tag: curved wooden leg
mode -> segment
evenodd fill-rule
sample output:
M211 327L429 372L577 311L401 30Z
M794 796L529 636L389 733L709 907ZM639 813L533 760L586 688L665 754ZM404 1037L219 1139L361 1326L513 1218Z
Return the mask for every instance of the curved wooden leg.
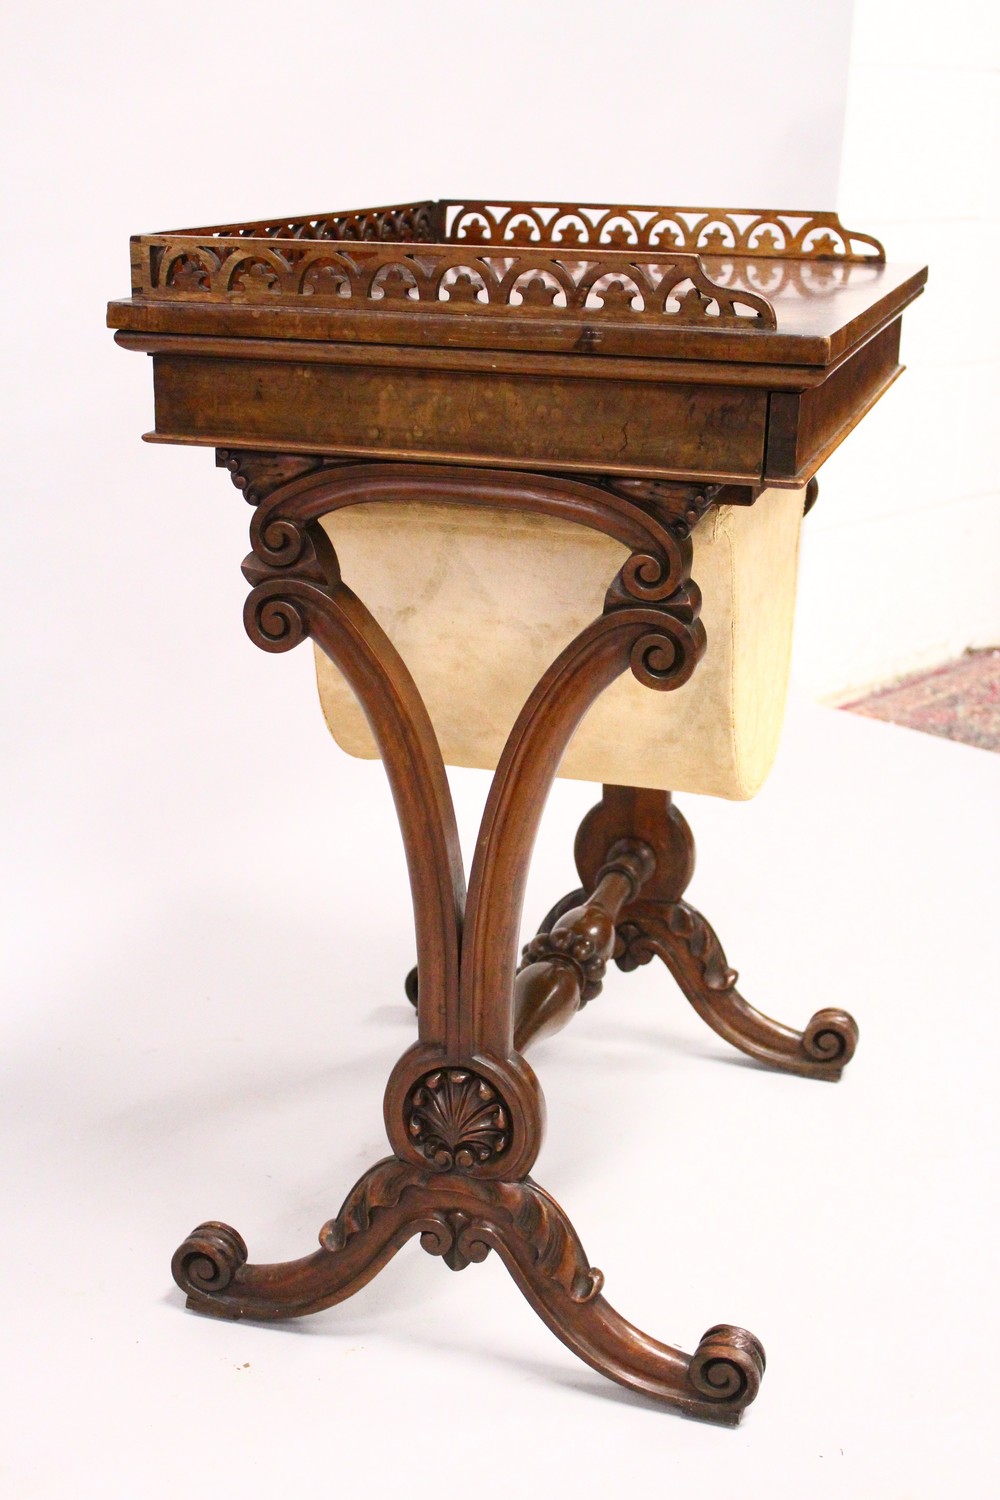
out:
M412 1234L420 1233L422 1247L457 1271L482 1260L494 1248L533 1308L563 1343L600 1373L692 1416L733 1425L757 1394L765 1363L764 1350L754 1335L732 1325L716 1325L705 1333L692 1356L649 1337L622 1318L602 1296L603 1274L591 1266L569 1219L553 1198L529 1178L513 1181L479 1179L452 1171L422 1170L391 1156L372 1167L350 1192L339 1214L320 1231L321 1250L294 1262L256 1266L247 1264L246 1246L235 1230L216 1222L200 1225L177 1251L173 1264L174 1275L194 1310L232 1319L276 1320L305 1314L336 1304L367 1283Z
M380 1161L363 1176L349 1194L337 1219L323 1228L320 1250L300 1259L282 1263L251 1265L243 1238L231 1227L214 1221L199 1225L177 1250L171 1263L174 1279L187 1296L188 1308L226 1318L272 1321L308 1314L344 1300L365 1285L418 1229L435 1225L420 1223L420 1205L400 1201L418 1171L393 1157Z
M705 648L687 520L670 522L616 489L552 477L450 472L425 466L338 465L277 456L234 455L227 461L257 507L244 571L252 587L244 618L251 638L268 651L286 651L309 635L345 673L368 717L396 800L414 894L419 970L418 1041L396 1064L386 1090L383 1111L393 1155L366 1172L320 1235L320 1250L288 1264L250 1265L242 1237L223 1223L202 1224L178 1249L172 1269L192 1308L227 1318L281 1319L329 1307L367 1283L412 1234L456 1271L496 1249L533 1307L565 1344L603 1374L689 1414L732 1424L758 1392L764 1353L754 1336L725 1324L709 1329L692 1357L648 1337L622 1319L601 1296L602 1275L589 1266L573 1228L559 1206L527 1176L541 1147L545 1101L519 1047L591 996L616 946L616 925L648 890L657 896L668 860L641 828L604 842L587 901L555 918L546 939L531 946L515 992L517 937L528 862L549 787L574 730L598 693L628 669L650 688L668 691L684 685ZM454 813L439 746L413 678L377 621L344 583L318 516L341 506L405 493L427 499L494 496L527 511L563 515L611 534L631 549L605 596L603 613L568 644L531 692L513 727L497 765L473 859L467 907Z
M418 967L414 966L407 974L404 981L404 993L415 1011L418 1007L419 989L419 980Z
M757 1394L765 1366L764 1348L753 1334L732 1325L717 1324L703 1335L692 1357L641 1332L621 1316L601 1294L604 1274L591 1267L570 1221L555 1200L529 1178L521 1182L494 1184L489 1212L465 1227L460 1238L467 1250L483 1243L495 1248L530 1304L558 1338L591 1367L622 1385L641 1392L687 1414L734 1426Z
M736 989L737 973L728 967L720 941L706 919L685 901L659 907L643 902L632 909L618 931L621 949L616 961L626 971L657 957L661 958L696 1011L717 1034L746 1054L766 1064L802 1075L836 1081L856 1050L859 1027L847 1011L828 1007L815 1012L801 1033L774 1020L752 1006Z
M603 799L581 824L576 847L577 864L585 883L594 881L608 850L616 840L641 838L654 849L657 866L636 900L620 912L614 960L626 971L660 957L695 1010L718 1034L747 1055L774 1067L802 1075L836 1081L855 1052L859 1029L847 1011L829 1007L816 1012L801 1032L775 1021L749 1004L736 990L737 972L729 967L719 939L704 916L681 898L694 870L694 847L690 829L666 792L606 786Z

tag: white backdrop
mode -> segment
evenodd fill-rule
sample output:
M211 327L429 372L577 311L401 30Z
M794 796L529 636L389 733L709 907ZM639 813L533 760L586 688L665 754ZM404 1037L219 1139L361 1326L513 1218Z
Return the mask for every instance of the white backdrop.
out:
M275 668L244 640L241 617L247 512L209 451L143 446L138 436L152 426L151 368L145 358L119 350L103 325L105 300L128 292L128 234L238 218L470 192L648 201L821 206L834 201L848 57L849 1L726 0L702 20L688 7L508 4L501 7L307 4L293 11L252 0L236 9L148 10L107 1L83 8L68 3L20 7L9 16L4 103L8 293L5 315L3 409L7 427L3 606L14 823L24 816L15 899L31 910L99 863L115 881L162 831L162 767L185 795L170 836L189 837L182 820L229 819L243 800L235 768L268 765L321 730L305 652ZM39 839L34 809L43 804L60 859Z
M804 531L794 674L798 689L812 697L842 699L877 682L956 658L965 648L1000 645L1000 485L996 455L997 414L1000 409L1000 302L990 291L1000 266L1000 11L991 0L954 0L944 17L935 0L855 0L839 203L844 223L882 237L890 259L931 266L926 293L904 318L901 357L908 370L821 470L821 500Z
M983 996L993 850L970 855L995 760L844 716L793 719L791 748L757 803L691 810L704 858L697 892L773 1012L793 1022L858 990L865 1047L838 1091L719 1064L722 1052L646 969L540 1060L553 1121L541 1180L566 1199L626 1313L689 1345L715 1317L734 1317L777 1341L762 1398L738 1436L671 1422L582 1373L529 1317L492 1264L454 1284L417 1251L309 1337L209 1325L181 1316L165 1259L196 1220L219 1213L252 1234L254 1258L302 1253L355 1174L383 1149L379 1084L412 1030L397 984L412 958L405 870L380 767L343 758L322 728L307 651L267 658L242 633L247 510L208 452L142 445L152 414L149 363L112 345L103 303L128 289L128 234L191 223L461 192L822 207L835 203L848 62L848 0L720 0L715 6L464 4L281 7L250 0L237 8L23 5L5 23L4 651L5 655L4 1007L0 1067L7 1306L8 1493L132 1500L233 1485L248 1496L304 1495L323 1482L400 1494L416 1454L436 1485L444 1449L478 1463L481 1411L510 1410L510 1432L532 1433L553 1495L575 1462L574 1494L607 1494L627 1475L762 1495L942 1494L921 1476L974 1476L983 1444L963 1427L971 1393L988 1407L990 1228L977 1166L938 1122L961 1114L971 1141L989 1141L985 1110L946 1068L929 1117L925 1076L939 1066L939 997ZM529 921L571 880L571 833L595 791L568 781L556 787L528 899ZM521 1449L505 1444L484 1500L524 1485ZM462 833L471 840L486 778L455 777ZM962 943L941 915L937 869L949 869L951 900L981 939ZM996 1009L983 1008L968 1062L988 1069ZM927 1340L961 1376L946 1394L929 1388ZM870 1329L892 1333L892 1370L857 1354ZM389 1438L364 1438L389 1395L406 1420ZM933 1444L927 1417L945 1409L954 1446ZM830 636L828 607L804 623L806 641ZM918 795L941 810L926 829L911 818ZM930 1333L911 1310L936 1285ZM916 927L925 935L918 973L905 954ZM664 1130L685 1150L650 1156ZM849 1273L854 1303L828 1294ZM955 597L928 579L935 610ZM888 1003L904 989L908 1027ZM886 1112L884 1079L900 1083Z

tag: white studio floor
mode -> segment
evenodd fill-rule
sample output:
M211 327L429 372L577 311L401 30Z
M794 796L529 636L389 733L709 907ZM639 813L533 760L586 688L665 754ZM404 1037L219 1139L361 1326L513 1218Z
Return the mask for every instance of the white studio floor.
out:
M167 1270L172 1249L200 1219L223 1218L244 1233L254 1261L303 1255L358 1174L386 1150L380 1115L383 1077L413 1032L401 981L413 958L405 875L380 766L347 760L322 735L273 764L282 727L269 722L228 777L212 741L185 745L166 776L145 739L110 768L96 752L60 796L24 802L6 910L13 963L2 1048L4 1304L0 1494L13 1500L132 1500L473 1493L481 1500L512 1496L715 1495L903 1500L986 1494L996 1457L997 1361L996 1060L1000 1052L1000 757L831 710L793 704L778 765L763 794L747 806L680 797L700 845L692 897L716 926L750 1000L798 1026L820 1005L846 1005L861 1023L860 1050L839 1086L774 1075L740 1060L692 1014L661 967L610 976L603 995L564 1032L531 1054L547 1094L550 1133L534 1174L568 1209L614 1305L647 1331L690 1348L714 1321L742 1323L762 1337L770 1360L759 1398L736 1431L695 1424L621 1390L576 1362L534 1317L495 1258L456 1277L412 1242L356 1299L295 1325L233 1325L187 1314ZM572 833L597 789L563 781L553 791L533 869L526 928L572 883ZM453 778L463 829L471 841L486 778L466 771Z

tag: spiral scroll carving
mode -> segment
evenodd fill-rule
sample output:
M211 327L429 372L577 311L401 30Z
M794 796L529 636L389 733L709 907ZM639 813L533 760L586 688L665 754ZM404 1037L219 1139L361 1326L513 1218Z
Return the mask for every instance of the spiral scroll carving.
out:
M663 544L663 550L658 552L642 551L633 552L616 575L606 595L606 609L636 604L661 608L681 619L692 621L699 614L701 599L700 592L690 579L692 556L690 542L673 536L664 527L658 527L659 537Z
M749 1331L733 1325L719 1324L709 1329L703 1336L689 1366L688 1378L699 1394L709 1399L741 1406L751 1403L757 1395L766 1364L765 1352L759 1340Z
M603 1272L590 1266L563 1213L530 1179L519 1183L483 1185L494 1202L483 1204L481 1214L452 1209L435 1215L435 1223L421 1234L421 1246L429 1253L440 1256L452 1270L461 1270L473 1263L483 1262L496 1241L525 1247L535 1273L558 1285L573 1304L586 1305L599 1295L604 1283Z
M637 634L630 649L629 664L634 676L645 686L665 691L682 686L690 677L703 654L706 642L704 627L700 621L701 593L690 577L692 550L689 536L675 536L663 529L669 540L669 551L660 555L644 551L633 552L611 584L605 599L605 614L643 604L656 614L649 619L650 628Z
M802 1046L807 1055L816 1061L842 1067L848 1063L854 1055L859 1037L859 1029L851 1014L839 1009L827 1008L814 1013L802 1035Z
M172 1269L175 1281L190 1295L222 1292L229 1286L236 1272L246 1264L248 1257L247 1248L241 1236L229 1226L221 1222L209 1221L197 1227L178 1249L173 1258Z
M329 587L334 586L340 579L339 561L327 536L314 520L287 513L294 506L282 488L258 507L251 522L250 537L253 552L244 564L243 571L250 582L259 582L270 576L289 576L294 574L297 579Z
M256 587L247 598L244 608L244 622L247 633L255 645L268 652L277 653L291 650L305 638L308 632L305 616L298 602L284 592L284 581L279 585L265 584Z
M688 619L690 592L677 591L681 602L675 614L670 599L657 610L655 618L647 611L642 618L648 628L637 631L629 652L629 665L633 674L644 686L660 691L676 689L689 680L705 650L706 637L703 625L697 617Z
M613 957L616 964L623 972L631 972L639 967L649 963L657 954L656 948L646 931L635 921L629 919L619 923L616 929L616 944Z
M480 1263L485 1260L492 1247L484 1237L482 1223L463 1210L453 1209L444 1211L434 1216L434 1223L420 1234L420 1245L427 1253L441 1257L451 1270L459 1271L474 1263Z
M668 599L678 588L678 571L676 561L661 555L640 552L632 554L623 566L620 576L622 589L630 598L643 603L657 603Z
M306 541L303 525L285 516L274 514L275 505L262 504L256 512L251 523L250 538L255 554L272 568L289 569L299 562L306 550Z
M633 644L630 654L630 667L634 676L645 686L660 690L681 685L691 675L697 660L694 632L680 623L666 620L660 630L643 635Z

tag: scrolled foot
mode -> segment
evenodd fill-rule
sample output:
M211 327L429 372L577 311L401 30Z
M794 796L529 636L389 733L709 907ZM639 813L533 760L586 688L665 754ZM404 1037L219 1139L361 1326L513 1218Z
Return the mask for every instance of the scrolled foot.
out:
M518 1183L467 1183L470 1200L463 1215L446 1215L455 1242L426 1244L435 1254L459 1254L464 1262L483 1258L487 1246L496 1250L534 1310L567 1347L605 1376L685 1414L733 1426L757 1395L765 1364L763 1347L750 1332L730 1325L716 1325L704 1335L693 1357L651 1338L623 1319L602 1295L604 1275L591 1265L571 1224L560 1205L528 1178Z
M322 1229L320 1250L298 1260L271 1264L248 1264L247 1247L239 1234L224 1223L210 1222L199 1226L178 1249L171 1263L174 1279L187 1296L187 1307L224 1318L272 1321L312 1313L346 1298L365 1285L413 1234L437 1222L418 1191L426 1175L394 1158L386 1158L366 1173L348 1196L338 1216Z
M733 1425L757 1393L764 1366L764 1351L752 1334L729 1325L717 1325L704 1335L693 1356L654 1340L624 1320L602 1296L603 1274L591 1265L570 1220L554 1199L528 1177L509 1182L462 1172L424 1170L391 1156L369 1169L349 1193L338 1215L321 1229L319 1251L300 1260L270 1265L249 1265L244 1240L228 1226L213 1221L199 1226L179 1248L173 1262L174 1275L193 1309L226 1318L281 1319L316 1311L346 1298L372 1278L409 1237L419 1233L422 1248L456 1271L481 1261L494 1249L533 1308L565 1345L602 1374L686 1414Z
M692 1358L688 1373L691 1384L706 1398L741 1408L755 1400L766 1365L765 1349L755 1335L736 1325L718 1324L705 1332Z
M826 1008L816 1012L807 1025L802 1035L802 1045L805 1052L818 1063L842 1069L854 1055L859 1037L858 1025L850 1014L840 1009Z
M177 1284L192 1297L223 1292L230 1284L235 1273L246 1264L248 1257L247 1246L238 1232L222 1222L210 1221L198 1226L176 1251L172 1263L172 1273Z

